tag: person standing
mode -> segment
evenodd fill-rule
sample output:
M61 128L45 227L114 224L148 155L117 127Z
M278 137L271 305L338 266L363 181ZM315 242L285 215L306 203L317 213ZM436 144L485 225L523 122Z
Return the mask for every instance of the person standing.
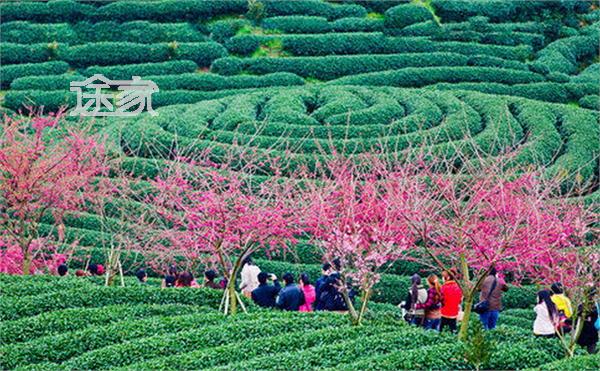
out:
M178 275L175 285L176 288L185 287L198 288L200 287L195 280L192 274L192 273L185 271Z
M556 337L556 328L558 321L558 313L555 305L551 299L551 292L547 290L538 291L537 298L538 296L537 304L534 308L536 315L533 325L533 331L535 336L542 337Z
M578 345L579 345L586 349L589 354L595 354L597 351L596 347L599 339L598 330L595 326L595 324L598 319L599 304L593 301L596 293L595 288L592 288L587 294L587 298L585 307L583 304L578 307L578 316L583 319L583 326L579 337L577 341Z
M421 278L418 274L414 274L411 278L411 286L408 293L405 303L404 307L408 313L408 319L410 323L419 326L423 326L425 317L425 310L421 307L427 300L427 290L422 286L421 282Z
M496 268L492 267L483 282L481 288L479 300L488 302L488 307L486 311L479 314L481 322L485 330L490 330L495 328L498 320L500 310L502 309L502 298L503 292L507 291L508 287L503 279L498 277Z
M177 268L175 265L171 265L168 269L167 273L168 274L164 276L162 283L161 281L161 288L168 288L175 287L176 282L178 274Z
M204 285L202 285L206 288L209 288L221 290L223 289L220 284L214 282L217 276L216 272L213 270L208 270L204 272L205 281L204 279Z
M148 275L147 275L146 271L142 268L136 272L136 276L138 280L138 283L141 284L145 285L147 282Z
M276 276L273 274L270 275L264 272L258 273L259 286L251 292L251 296L252 300L258 305L265 308L274 308L276 305L276 300L277 296L281 290L281 287L278 281ZM273 285L269 285L266 281L270 278L273 282Z
M552 293L551 299L554 303L556 307L559 314L559 318L558 329L561 333L570 331L572 323L572 319L571 319L573 312L572 304L570 300L564 293L564 288L562 283L558 282L551 285L551 289Z
M321 277L316 280L315 285L315 297L314 310L324 310L324 302L322 299L323 293L323 289L327 281L327 279L331 272L331 263L324 263L322 266L322 273Z
M59 276L63 277L68 275L68 266L65 264L60 264L57 268L57 272Z
M429 288L427 292L427 299L425 303L417 303L416 309L424 309L425 313L424 328L429 329L439 330L441 314L440 310L442 299L441 287L438 278L434 273L428 276L427 280Z
M310 284L310 281L307 273L301 273L299 283L305 299L305 303L300 306L299 311L302 312L313 312L313 305L315 301L316 297L316 292L315 287Z
M285 286L280 292L276 302L276 306L280 309L288 311L298 311L301 305L305 303L304 295L301 289L294 283L294 279L292 274L288 272L289 273L284 274L283 279L285 283Z
M251 298L251 292L259 286L258 275L261 271L259 267L255 265L251 257L248 257L244 260L241 272L241 276L240 289L245 297Z
M456 332L457 328L457 321L463 296L461 289L455 280L456 272L452 270L442 272L443 284L441 288L442 298L442 305L440 310L441 314L440 331L443 331L446 326L453 332Z

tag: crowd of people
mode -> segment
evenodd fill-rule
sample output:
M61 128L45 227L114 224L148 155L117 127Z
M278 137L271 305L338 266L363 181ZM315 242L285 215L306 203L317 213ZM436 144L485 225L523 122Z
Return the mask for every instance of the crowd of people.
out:
M341 280L339 259L323 264L321 276L312 284L308 273L301 273L297 278L291 273L285 273L282 277L283 287L275 274L261 271L251 258L247 258L242 265L239 288L243 295L250 299L260 307L302 312L323 311L346 312L348 307L341 291L346 290L351 301L356 293ZM411 285L404 301L398 306L403 310L405 318L410 324L432 330L457 332L457 324L462 318L463 292L456 280L458 274L456 270L450 269L441 273L442 283L436 274L429 274L426 289L419 274L414 274L411 278ZM537 303L533 309L536 317L533 323L533 335L540 337L556 337L571 330L574 312L571 301L566 295L562 283L554 283L547 289L537 292ZM492 330L496 327L502 308L502 296L509 288L504 279L498 275L496 269L492 267L480 286L479 301L472 309L477 313L484 329ZM200 287L223 290L227 287L227 281L224 277L217 281L218 275L214 270L205 270L202 284L198 283L190 271L179 272L176 266L170 266L161 283L161 288ZM598 316L600 305L593 300L596 292L594 288L588 292L587 308L582 304L576 309L579 316L585 315L578 343L591 354L597 352L598 334ZM99 264L89 264L87 270L76 270L76 276L96 276L104 274L104 267ZM149 275L143 268L135 273L140 284L146 284ZM57 273L61 276L68 276L68 267L63 264L58 266Z
M429 329L441 331L447 329L453 332L457 330L457 322L461 319L462 311L463 293L455 279L458 275L455 270L443 271L441 285L437 275L432 274L427 277L427 290L422 284L421 278L417 273L411 277L411 286L408 291L405 301L399 305L405 312L405 319L412 324ZM553 283L549 290L544 289L537 293L537 303L534 308L536 316L533 325L533 332L536 337L556 337L570 331L573 323L573 309L571 301L565 294L564 289L561 283ZM479 314L479 319L485 330L491 330L496 327L502 308L502 297L504 292L508 290L508 286L503 278L499 277L495 268L491 268L482 283L479 296L479 301L473 308L475 312ZM587 309L580 305L577 312L580 316L584 316L582 329L577 342L591 354L597 353L598 333L598 314L600 310L600 305L592 300L597 292L593 289L588 292Z

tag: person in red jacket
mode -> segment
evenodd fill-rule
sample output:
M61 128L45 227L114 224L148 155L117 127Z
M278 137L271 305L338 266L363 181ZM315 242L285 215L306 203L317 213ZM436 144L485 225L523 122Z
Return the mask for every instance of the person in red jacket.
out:
M455 280L456 274L453 270L442 272L442 277L444 282L441 288L442 298L441 316L440 333L446 326L454 333L457 329L457 320L463 296L461 289Z

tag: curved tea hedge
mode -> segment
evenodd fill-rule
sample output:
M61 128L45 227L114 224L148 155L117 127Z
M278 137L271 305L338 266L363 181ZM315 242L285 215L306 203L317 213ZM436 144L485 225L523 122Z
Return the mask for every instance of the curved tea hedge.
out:
M38 293L28 299L31 303L44 301L53 290L55 296L66 290L86 298L88 290L102 289L102 294L113 298L125 290L138 291L145 295L151 292L178 297L177 302L144 304L129 296L120 304L105 302L90 306L83 301L76 301L68 308L48 307L38 314L31 312L14 319L4 317L0 323L0 368L5 369L129 369L275 369L300 367L314 369L358 369L369 367L376 369L438 369L442 368L475 369L464 357L464 344L448 333L441 334L407 325L400 317L400 312L394 305L372 304L364 326L350 326L347 316L337 313L297 313L263 310L250 306L250 313L227 317L216 311L214 305L206 302L190 303L186 298L211 289L162 289L155 287L143 287L130 281L134 286L126 288L100 287L90 278L63 278L48 276L17 277L0 275L2 287L39 287ZM481 367L493 369L514 369L548 367L552 369L576 369L580 367L595 367L599 359L595 356L578 356L567 360L557 339L539 339L530 334L534 313L530 306L526 309L509 309L501 313L498 328L487 335L495 344L490 360ZM19 291L6 292L0 298L0 305L19 299ZM220 297L222 290L213 290L214 295Z

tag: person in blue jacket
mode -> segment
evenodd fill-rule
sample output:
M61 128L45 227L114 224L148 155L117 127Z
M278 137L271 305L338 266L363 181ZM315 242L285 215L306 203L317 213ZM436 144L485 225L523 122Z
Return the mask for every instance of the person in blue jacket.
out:
M324 301L320 299L323 293L323 289L328 277L331 272L331 263L324 263L322 266L322 276L316 280L315 285L315 294L316 300L315 298L314 306L315 310L324 310Z
M288 311L298 311L300 306L304 304L305 300L304 295L302 291L294 282L294 278L292 274L288 272L289 273L284 274L283 279L285 283L285 287L280 291L276 304L276 306L280 309Z
M258 305L262 307L268 308L272 308L276 306L276 299L281 289L281 287L278 281L276 276L273 274L270 275L265 272L260 272L258 275L259 286L251 292L251 296L253 301ZM273 285L269 285L267 281L270 277L273 282Z

